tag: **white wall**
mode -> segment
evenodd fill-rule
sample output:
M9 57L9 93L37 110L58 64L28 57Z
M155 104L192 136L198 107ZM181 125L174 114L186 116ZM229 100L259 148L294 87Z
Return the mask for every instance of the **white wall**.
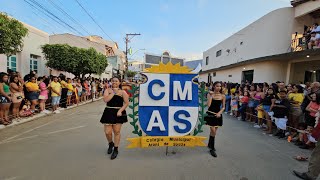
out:
M295 17L299 17L307 14L316 10L320 8L320 0L314 0L312 1L306 2L297 6L296 8L295 6Z
M242 73L243 71L254 70L253 82L256 83L261 83L265 82L272 83L278 81L285 81L286 79L286 74L288 61L265 61L264 62L254 63L246 65L216 71L216 77L212 77L212 81L220 81L237 83L241 83L242 77ZM208 73L204 73L206 74L200 74L200 81L208 82L207 81L208 77ZM229 75L233 75L230 78ZM211 72L211 76L213 71Z
M30 55L32 54L38 56L39 56L38 61L38 75L40 76L47 75L49 74L48 69L45 65L46 61L44 60L44 56L42 52L41 46L49 43L49 35L46 33L33 27L23 23L25 27L29 30L28 34L23 40L23 45L24 43L23 49L22 51L17 53L16 55L17 59L17 71L21 73L22 73L22 75L28 74L30 71ZM0 71L2 72L6 72L7 70L7 57L1 53L0 58Z
M287 7L289 8L284 8L278 9L269 13L243 29L228 38L222 42L204 52L203 55L203 71L231 64L234 64L243 61L260 57L278 54L286 53L291 43L291 36L294 31L294 8ZM222 49L222 55L216 58L216 52ZM209 56L209 63L210 64L206 65L206 57ZM225 51L228 49L231 50L229 54ZM239 42L243 42L242 46Z

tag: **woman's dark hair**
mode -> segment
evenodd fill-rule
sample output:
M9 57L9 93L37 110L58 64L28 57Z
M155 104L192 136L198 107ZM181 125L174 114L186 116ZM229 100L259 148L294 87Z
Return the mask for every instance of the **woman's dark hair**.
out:
M3 77L6 76L8 76L8 74L3 72L1 73L0 74L0 83L4 83L8 84L8 81L6 82L3 81Z
M274 95L275 93L275 92L274 88L270 87L271 88L268 88L266 93L268 94L266 95L269 95L268 91L271 90L273 91L273 94L270 95Z
M244 91L246 92L243 92L243 96L251 97L250 96L250 95L248 91ZM247 95L244 94L247 93Z
M43 80L43 77L39 77L38 76L37 81L39 81Z
M48 78L43 77L43 81L46 85L47 87L49 85L50 81L50 79Z
M249 89L249 91L251 91L251 87L255 88L254 89L253 91L256 91L256 87L255 84L252 84Z
M66 76L64 75L60 75L62 76L59 76L61 80L66 81Z
M212 87L212 91L214 91L216 85L220 83L221 85L223 84L219 81L215 81L217 82L214 82ZM222 85L221 88L219 92L222 93Z
M276 83L272 83L271 85L275 93L278 93L278 85Z
M257 88L258 86L261 90L262 93L263 91L263 87L260 83L259 85L258 83ZM256 88L256 90L257 90L257 89Z
M319 104L320 104L320 94L318 93L314 93L316 96L316 103Z
M298 93L303 93L303 87L300 85L295 85L294 88L295 86L298 90L297 94Z
M14 80L17 76L18 79L18 75L12 75L14 76L10 76L10 83L15 83L14 81ZM19 87L19 82L16 83Z
M230 97L231 93L231 84L229 82L227 85L227 95L229 95Z

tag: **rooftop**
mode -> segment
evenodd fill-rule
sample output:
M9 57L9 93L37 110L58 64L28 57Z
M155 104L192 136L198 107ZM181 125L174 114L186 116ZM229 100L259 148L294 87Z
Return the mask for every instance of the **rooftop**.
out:
M292 6L295 7L306 2L310 1L312 0L292 0L291 3ZM314 1L315 0L313 0L313 1Z

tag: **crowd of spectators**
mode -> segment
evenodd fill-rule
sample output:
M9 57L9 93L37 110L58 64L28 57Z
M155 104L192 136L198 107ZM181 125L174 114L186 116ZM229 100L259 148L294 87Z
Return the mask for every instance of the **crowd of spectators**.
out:
M307 46L308 49L320 48L320 25L319 27L318 23L314 23L313 26L305 26L304 29L304 36Z
M263 129L265 134L272 136L276 136L293 142L302 149L311 149L315 147L315 144L320 135L320 123L318 123L320 108L320 83L318 82L299 84L286 84L283 82L277 82L270 85L267 83L250 83L245 83L240 84L228 83L222 83L223 88L222 89L226 97L226 104L225 113L235 117L236 119L249 122L254 123L253 127ZM212 89L212 83L205 86L209 89L208 90Z
M107 80L102 80L90 77L84 78L74 77L76 78L71 79L62 74L58 76L44 76L38 77L35 71L32 71L28 74L22 77L21 73L8 70L8 73L0 72L0 123L4 125L9 125L14 121L18 121L23 117L33 116L36 113L60 113L60 108L66 108L69 106L76 105L82 102L95 99L102 96L102 92L109 84Z

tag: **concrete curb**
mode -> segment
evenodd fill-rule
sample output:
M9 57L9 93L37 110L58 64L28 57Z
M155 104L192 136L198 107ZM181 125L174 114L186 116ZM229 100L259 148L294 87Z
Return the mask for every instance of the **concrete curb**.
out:
M37 114L31 117L21 119L20 121L13 121L13 123L9 125L5 126L6 125L0 125L0 130L10 127L16 126L22 124L38 119L42 117L48 116L51 115L55 115L52 112L51 113L45 114ZM58 110L63 111L71 109L84 105L101 100L102 99L104 98L102 97L100 97L100 98L88 101L83 103L79 103L78 105L74 105L69 107L66 108L68 109L61 108Z

